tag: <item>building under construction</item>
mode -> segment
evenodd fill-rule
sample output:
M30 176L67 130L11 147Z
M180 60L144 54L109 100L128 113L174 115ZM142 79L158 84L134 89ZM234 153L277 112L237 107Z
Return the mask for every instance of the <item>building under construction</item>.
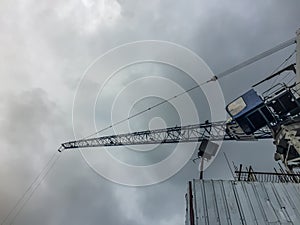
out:
M194 180L189 182L188 188L188 192L186 196L186 225L236 225L240 224L245 225L262 225L285 224L296 225L300 224L300 185L297 183L283 183L248 181L222 180Z
M293 225L300 224L300 187L299 182L300 175L297 173L289 174L276 172L272 173L254 172L253 170L247 171L235 171L236 176L234 180L193 180L188 183L188 188L186 196L186 216L185 225L230 225L234 224L251 225L255 225L288 224Z

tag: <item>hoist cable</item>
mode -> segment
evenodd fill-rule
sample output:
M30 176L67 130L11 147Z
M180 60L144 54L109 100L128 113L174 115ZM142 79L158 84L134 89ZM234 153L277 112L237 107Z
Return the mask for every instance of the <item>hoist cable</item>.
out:
M171 101L172 100L180 96L184 95L184 94L193 90L200 87L205 84L208 83L214 79L216 78L214 76L211 80L204 82L189 89L177 94L177 95L174 96L164 100L145 109L130 116L108 126L90 135L83 138L81 139L83 140L91 137L102 132L111 128L133 118L138 116L155 108L161 105Z
M293 56L296 52L296 48L281 64L275 69L273 70L271 74L272 74L279 70L279 68L280 68L286 65L288 62ZM278 75L277 78L272 82L271 89L277 81L278 79Z
M56 153L58 152L54 152L54 153L51 157L47 162L41 171L35 178L15 204L14 206L9 212L3 220L2 219L1 225L4 225L5 223L13 213L16 209L17 211L14 217L13 215L13 221L20 212L26 203L40 184L41 182L49 172L60 156ZM28 194L33 188L33 192L29 194L29 197L23 203L23 204L19 210L17 210L17 208L26 197ZM38 181L42 176L42 178L38 183ZM35 187L34 187L36 183L37 184L39 184ZM57 156L56 158L54 157ZM51 163L52 161L52 165Z
M58 160L60 157L60 155L58 155L52 163L46 172L41 178L40 180L33 189L32 191L27 198L23 203L19 209L13 217L10 223L10 225L12 225L16 218L20 213L31 198L36 190L37 190L40 185L45 179Z

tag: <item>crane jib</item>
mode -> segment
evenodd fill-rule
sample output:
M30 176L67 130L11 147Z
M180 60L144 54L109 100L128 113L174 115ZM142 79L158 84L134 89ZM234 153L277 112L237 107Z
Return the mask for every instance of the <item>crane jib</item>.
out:
M67 142L62 144L61 152L64 149L86 148L90 147L113 146L135 145L150 144L161 144L176 143L199 142L203 141L204 139L215 140L252 140L273 138L272 137L271 131L266 127L255 132L254 134L250 135L245 134L241 129L239 129L236 123L232 122L221 121L212 123L208 122L202 123L203 124L190 125L179 127L178 126L164 129L148 130L138 132L107 136L85 139Z

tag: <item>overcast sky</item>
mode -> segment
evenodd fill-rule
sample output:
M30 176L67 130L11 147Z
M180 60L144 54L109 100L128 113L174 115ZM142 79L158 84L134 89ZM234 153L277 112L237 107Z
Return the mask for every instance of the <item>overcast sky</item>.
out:
M5 217L62 142L74 139L72 123L72 105L78 83L87 67L98 57L113 48L129 42L144 40L160 40L169 41L187 47L200 56L216 74L255 55L295 36L295 32L300 26L300 2L296 0L237 1L193 0L166 1L110 0L37 1L3 0L0 3L0 72L1 76L0 91L0 176L1 180L0 197L0 220ZM146 225L150 224L163 225L171 224L178 225L184 223L185 209L185 194L188 180L198 177L198 166L190 161L173 177L161 183L145 187L130 187L117 184L107 180L95 173L84 161L79 151L62 152L59 160L14 221L15 225L30 225L34 224L53 225L61 224ZM270 140L251 143L224 143L218 156L205 173L206 179L231 179L230 172L225 162L222 152L226 152L229 158L237 164L253 165L255 170L271 170L274 165L273 158L274 148ZM249 89L253 84L271 73L296 47L292 46L271 57L224 78L220 83L227 103ZM139 78L139 66L134 69L126 71L125 81L121 73L108 84L103 105L96 107L98 126L109 126L110 112L106 106L117 92L132 81ZM150 120L158 117L165 120L165 125L175 126L179 119L175 109L170 106L154 112L149 116L140 118L129 124L131 129L147 128ZM173 69L160 66L159 71L163 77L173 80L185 88L194 82ZM208 119L207 102L203 97L203 93L199 91L191 95L203 120ZM155 162L163 156L159 154L145 155L130 160L130 150L126 149L130 163L134 164ZM83 136L93 132L86 128L84 117L79 120ZM130 93L136 96L143 96L143 87L129 89ZM142 67L145 73L156 67L148 64ZM145 104L141 101L130 110L139 110ZM183 150L194 147L188 143L178 146ZM113 149L114 155L126 160L126 155L118 155L117 150ZM99 84L91 82L91 87L98 88ZM153 91L159 91L159 87L153 84ZM85 113L85 109L80 107L80 113ZM161 147L167 151L173 147ZM149 127L156 126L153 120ZM145 103L155 102L152 98Z

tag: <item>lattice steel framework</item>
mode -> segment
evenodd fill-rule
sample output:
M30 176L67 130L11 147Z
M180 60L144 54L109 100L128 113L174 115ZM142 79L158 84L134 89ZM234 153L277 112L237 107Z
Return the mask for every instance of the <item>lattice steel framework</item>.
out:
M190 125L178 127L174 127L163 129L149 130L131 133L116 135L98 137L78 140L67 142L62 144L59 150L81 148L91 147L112 146L132 145L155 144L175 143L190 142L200 142L205 139L214 140L248 140L267 139L272 138L271 131L265 127L257 131L252 135L246 135L243 133L235 132L232 125L230 130L229 128L230 126L224 121L219 122L207 122L202 124Z

